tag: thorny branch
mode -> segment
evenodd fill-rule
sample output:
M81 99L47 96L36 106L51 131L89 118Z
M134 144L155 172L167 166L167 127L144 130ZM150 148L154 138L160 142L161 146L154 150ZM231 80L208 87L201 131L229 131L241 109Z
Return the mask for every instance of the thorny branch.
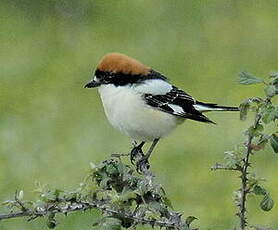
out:
M121 212L118 210L109 209L103 204L95 202L83 201L78 201L80 202L75 202L63 205L62 206L58 205L49 206L48 209L37 210L33 210L25 208L25 210L7 214L0 214L0 221L5 219L9 219L21 217L29 217L28 221L40 217L47 216L50 212L55 214L60 213L67 215L69 213L79 211L84 211L93 209L97 209L107 213L107 214L111 215L111 214L123 217L123 218L130 219L140 224L145 225L147 224L153 226L162 227L166 227L170 229L175 229L179 230L182 227L176 224L177 223L172 223L168 221L152 220L147 219L134 216L133 213Z
M39 200L35 202L23 201L17 191L14 200L5 202L10 209L10 213L4 214L0 214L0 220L22 217L28 217L28 221L33 220L39 217L46 217L48 226L54 228L56 225L55 214L67 214L73 212L95 209L102 212L102 220L109 219L115 221L111 225L117 225L117 229L133 227L134 230L137 225L146 225L168 229L183 230L193 230L189 225L196 218L191 216L186 221L181 218L181 214L172 210L170 202L167 198L164 189L154 181L154 176L148 168L149 167L143 165L139 174L134 170L134 166L123 164L121 157L124 155L118 154L114 154L112 158L104 161L98 165L91 164L92 170L82 186L75 191L71 192L65 192L58 190L40 189L40 195ZM135 160L139 160L143 153L139 153ZM102 224L100 220L97 225Z
M270 75L270 80L268 81L258 78L251 74L246 72L242 72L239 77L239 83L247 85L262 83L264 84L266 97L265 98L257 97L251 97L242 102L240 106L240 119L245 121L248 111L255 111L255 118L253 123L245 132L247 139L246 143L242 143L236 146L234 150L225 152L225 161L223 164L217 163L212 167L212 170L222 170L239 171L241 183L240 189L235 192L235 203L238 208L238 212L236 214L239 218L239 229L244 230L248 227L257 229L261 229L261 227L250 225L247 219L247 208L246 206L248 194L263 196L263 198L260 203L261 210L270 211L274 204L269 192L263 187L261 183L263 179L256 176L254 172L249 169L251 165L250 160L251 156L257 151L263 150L267 142L270 144L276 154L278 151L278 143L277 130L269 129L269 131L264 131L265 126L276 122L278 118L278 110L277 106L273 105L271 100L278 94L278 73L274 73ZM265 227L262 229L270 229Z
M241 194L241 198L239 206L239 212L236 214L239 216L240 220L240 228L243 230L244 230L247 224L246 213L246 202L247 196L250 191L250 189L248 187L248 168L251 164L250 163L250 156L252 153L252 141L254 137L250 132L248 135L247 145L246 143L247 149L247 150L245 158L243 160L243 167L240 169L241 173L241 177L240 175L241 181L241 188L240 190ZM257 114L254 124L254 128L257 127L260 122L261 118L261 114Z

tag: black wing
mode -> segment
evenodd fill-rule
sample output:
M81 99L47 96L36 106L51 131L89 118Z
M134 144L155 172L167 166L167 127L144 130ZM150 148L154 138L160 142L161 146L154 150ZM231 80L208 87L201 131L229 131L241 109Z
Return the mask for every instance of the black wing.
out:
M177 116L202 122L206 122L215 123L209 119L205 116L199 111L195 109L193 105L197 103L196 102L190 95L183 91L173 86L172 90L164 95L160 95L144 94L144 99L145 101L148 105L160 110L171 114Z

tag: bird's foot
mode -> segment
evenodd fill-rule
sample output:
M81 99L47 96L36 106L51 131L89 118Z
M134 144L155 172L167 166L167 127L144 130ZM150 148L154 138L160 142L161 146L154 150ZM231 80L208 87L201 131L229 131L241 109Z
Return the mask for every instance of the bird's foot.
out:
M134 162L139 155L139 157L144 155L143 154L142 148L140 145L138 146L133 147L133 148L130 153L130 160L133 165L134 163Z
M143 174L149 170L150 166L148 159L148 157L144 156L142 156L141 159L138 160L136 164L137 170L138 172L143 173Z

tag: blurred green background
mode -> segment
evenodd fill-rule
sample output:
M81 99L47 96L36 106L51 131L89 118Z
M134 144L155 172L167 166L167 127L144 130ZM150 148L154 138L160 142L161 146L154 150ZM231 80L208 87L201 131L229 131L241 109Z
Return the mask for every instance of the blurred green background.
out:
M26 198L32 198L36 180L62 189L71 189L78 185L88 171L90 161L96 163L108 157L111 153L126 152L130 150L130 140L113 129L106 120L97 91L82 88L92 76L92 73L101 56L109 52L121 52L136 58L169 77L173 83L185 90L199 100L227 105L237 105L246 97L263 95L262 86L241 86L235 81L239 71L246 70L264 77L270 72L278 69L278 0L260 1L225 1L219 0L205 1L189 0L185 1L147 0L127 1L59 0L2 0L0 5L1 41L0 61L0 201L12 198L16 189L24 189ZM224 230L233 228L237 221L234 215L236 210L232 202L233 190L239 187L239 181L236 175L230 172L211 172L210 168L214 163L223 159L223 151L232 149L238 143L244 141L242 133L252 120L241 122L237 113L208 113L210 118L219 124L215 126L190 121L186 122L160 143L153 154L151 162L158 181L163 184L175 208L183 212L185 216L194 215L200 219L194 224L204 229ZM268 147L266 152L255 155L257 173L268 179L266 186L270 191L274 199L278 203L277 157ZM271 225L274 229L278 229L278 209L277 204L269 214L258 209L259 199L252 197L249 204L249 217L253 224ZM91 229L93 217L91 211L59 218L60 224L57 229L66 230ZM32 230L47 229L43 220L28 223L24 220L0 221L0 230Z

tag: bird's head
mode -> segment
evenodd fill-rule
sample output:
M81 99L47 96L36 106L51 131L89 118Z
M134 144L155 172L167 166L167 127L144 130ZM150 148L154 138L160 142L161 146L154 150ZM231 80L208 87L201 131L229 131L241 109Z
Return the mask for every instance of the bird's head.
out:
M148 76L151 71L150 67L147 67L138 61L134 59L123 54L117 53L111 53L104 56L100 61L98 65L94 74L94 78L90 82L85 85L85 88L91 88L100 86L106 84L113 84L116 86L121 86L129 84L135 83L145 76Z

